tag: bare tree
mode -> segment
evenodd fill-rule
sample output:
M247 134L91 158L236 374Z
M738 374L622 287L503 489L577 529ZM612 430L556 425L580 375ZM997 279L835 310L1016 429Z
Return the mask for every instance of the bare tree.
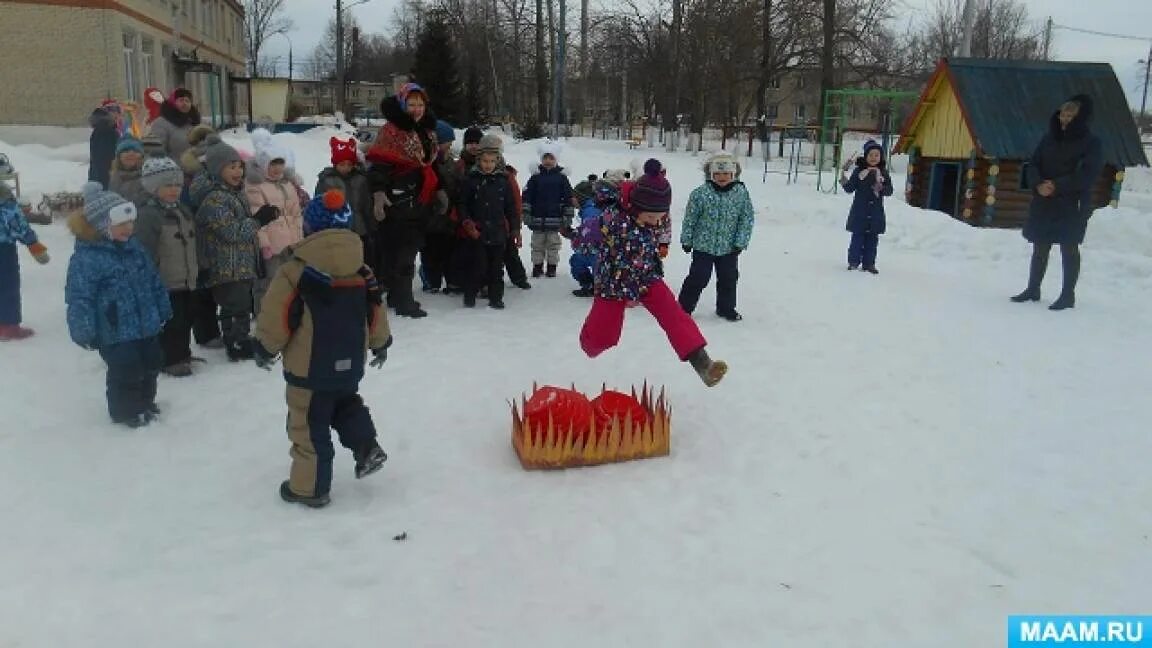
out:
M535 72L537 99L536 121L543 124L547 119L547 78L545 64L544 39L544 0L536 0L535 49Z
M291 19L284 15L284 0L244 0L244 11L245 46L251 77L257 77L266 69L260 65L260 54L267 40L276 35L288 32L293 26Z

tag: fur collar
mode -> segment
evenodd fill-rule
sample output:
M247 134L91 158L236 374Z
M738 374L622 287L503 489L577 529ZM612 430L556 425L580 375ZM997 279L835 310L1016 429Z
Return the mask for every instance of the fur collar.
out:
M162 117L164 118L177 128L182 128L186 126L194 126L200 124L202 118L194 105L188 113L182 113L173 105L166 100L161 106L160 112Z
M403 131L412 132L419 130L434 131L436 127L436 118L430 109L426 109L425 114L418 123L402 109L398 98L391 96L382 100L380 105L381 113L385 119Z

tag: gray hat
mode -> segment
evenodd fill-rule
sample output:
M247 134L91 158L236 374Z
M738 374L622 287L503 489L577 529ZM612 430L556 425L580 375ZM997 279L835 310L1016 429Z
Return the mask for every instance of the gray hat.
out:
M492 152L502 154L503 152L503 143L501 138L495 134L486 134L481 137L479 144L479 152Z
M205 168L213 178L219 179L221 170L227 165L238 161L243 161L236 149L223 142L219 135L214 133L207 136L204 141L205 149Z
M154 194L163 186L183 185L184 177L183 172L177 164L166 156L149 157L143 164L141 172L141 184L148 193Z
M97 182L88 182L83 187L82 192L84 199L84 214L86 221L102 234L107 235L109 227L136 219L136 208L132 203L116 193L104 190L101 184Z

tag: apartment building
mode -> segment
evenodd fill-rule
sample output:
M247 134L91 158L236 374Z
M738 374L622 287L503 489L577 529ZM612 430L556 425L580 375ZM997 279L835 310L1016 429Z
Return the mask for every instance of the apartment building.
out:
M6 43L9 55L5 64L0 66L0 124L83 125L91 111L106 98L141 101L144 89L154 86L167 93L177 86L190 88L205 120L218 125L234 121L237 110L231 77L244 74L245 60L243 10L240 0L0 0L0 42Z

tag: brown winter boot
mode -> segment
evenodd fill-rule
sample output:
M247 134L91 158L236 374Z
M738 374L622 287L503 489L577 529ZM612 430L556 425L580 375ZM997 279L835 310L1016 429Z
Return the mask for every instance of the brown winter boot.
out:
M722 361L712 361L704 347L701 347L689 355L687 360L692 366L706 386L711 387L719 383L727 373L728 367L726 363Z

